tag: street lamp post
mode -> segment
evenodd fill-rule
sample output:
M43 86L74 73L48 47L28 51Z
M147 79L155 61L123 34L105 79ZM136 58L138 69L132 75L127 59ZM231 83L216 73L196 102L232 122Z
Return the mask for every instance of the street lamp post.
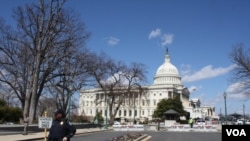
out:
M68 109L68 119L70 122L71 118L71 96L69 96Z
M133 125L136 124L135 116L137 116L134 114L137 114L136 111L135 107L136 109L135 102L135 94L133 94L134 102L134 108L133 121Z
M227 126L227 110L226 101L227 93L225 91L223 95L224 96L225 108L225 123Z
M106 108L105 117L106 115L105 124L105 129L108 129L108 118L107 120L108 116L108 104L107 95L105 95L105 102Z
M68 112L68 118L69 122L71 119L71 100L72 94L71 96L72 89L70 85L68 92L67 90L68 95L69 99L68 97L68 108L67 106L68 110L67 108Z
M222 118L221 107L220 110L220 112L219 121L221 125Z
M244 120L243 121L243 125L245 125L245 105L243 103L243 114Z

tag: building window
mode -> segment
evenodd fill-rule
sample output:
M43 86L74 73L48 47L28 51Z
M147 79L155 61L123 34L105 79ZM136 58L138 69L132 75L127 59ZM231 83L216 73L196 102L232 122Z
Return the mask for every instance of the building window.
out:
M132 113L130 109L129 112L129 117L131 117Z
M150 100L147 100L147 104L149 107L150 103Z
M126 101L126 105L129 105L129 101L127 99Z
M154 107L156 104L156 100L154 100Z
M168 93L168 98L172 98L171 97L172 94L170 90Z
M124 110L124 116L126 116L126 110Z
M121 116L121 110L119 110L119 116Z
M137 110L135 110L134 113L135 116L137 116Z
M146 105L145 104L145 101L143 99L142 101L142 106Z
M144 115L144 109L142 112L142 115Z

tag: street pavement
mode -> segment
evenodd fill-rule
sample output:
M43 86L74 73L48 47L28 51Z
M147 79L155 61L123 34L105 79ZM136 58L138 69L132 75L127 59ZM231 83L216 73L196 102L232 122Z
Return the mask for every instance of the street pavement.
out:
M45 138L48 134L48 131L44 132L31 132L31 131L27 134L29 135L23 135L19 132L20 133L7 133L7 131L5 135L5 133L1 133L0 136L0 141L38 141L45 140ZM100 132L109 130L113 131L113 128L111 127L107 129L101 128L89 128L77 129L76 135L79 134L85 134L95 132ZM217 127L220 127L220 128L218 128L218 132L222 131L221 130L221 127L219 126ZM168 132L170 131L166 131L164 132Z
M29 133L27 134L29 135L15 134L7 134L5 135L1 134L0 136L0 140L3 141L30 141L39 140L46 139L44 138L48 135L48 131L46 132L39 132L33 133L35 132ZM84 129L77 129L76 135L77 134L84 134L94 132L99 132L109 130L113 130L111 129L95 128L86 128Z

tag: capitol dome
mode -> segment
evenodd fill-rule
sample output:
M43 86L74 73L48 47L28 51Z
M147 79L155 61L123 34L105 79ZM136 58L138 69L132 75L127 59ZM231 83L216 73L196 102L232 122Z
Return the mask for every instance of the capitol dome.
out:
M173 84L181 84L181 79L179 75L178 69L170 62L170 57L168 53L168 50L167 53L165 55L165 60L163 64L158 68L156 74L154 78L154 85L158 85Z

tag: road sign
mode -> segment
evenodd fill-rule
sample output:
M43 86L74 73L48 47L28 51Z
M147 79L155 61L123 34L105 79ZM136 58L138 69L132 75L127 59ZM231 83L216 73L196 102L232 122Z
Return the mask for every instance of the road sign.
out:
M52 117L39 117L39 128L44 128L49 129L50 128L52 124L52 119L53 121Z

